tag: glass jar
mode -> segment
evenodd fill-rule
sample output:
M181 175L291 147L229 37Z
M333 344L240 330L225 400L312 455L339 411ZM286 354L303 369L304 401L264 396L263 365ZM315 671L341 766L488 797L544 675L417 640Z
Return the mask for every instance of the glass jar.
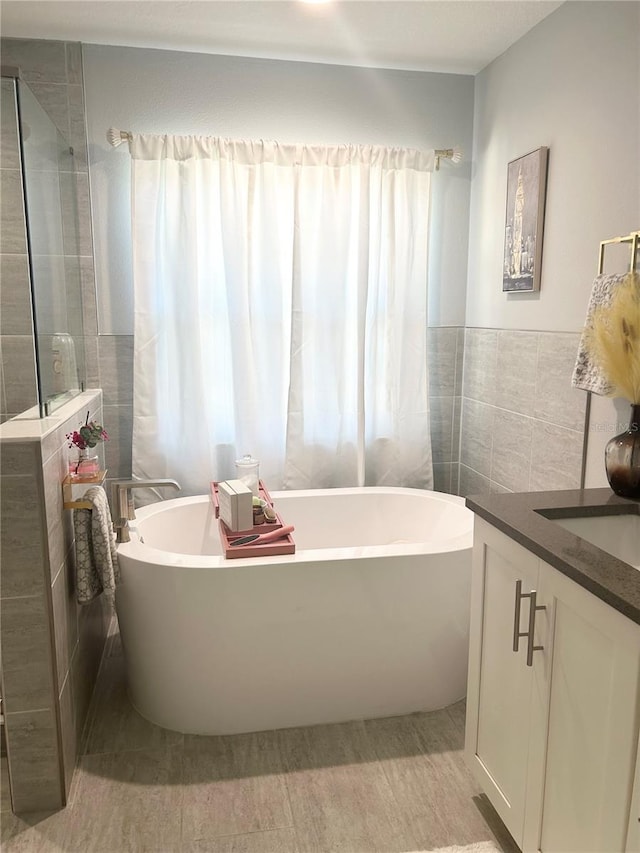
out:
M248 487L256 497L260 497L259 488L259 461L253 458L250 453L235 461L236 469L236 477Z
M75 458L69 458L69 474L72 480L79 482L92 479L100 472L100 464L98 455L94 448L78 449Z

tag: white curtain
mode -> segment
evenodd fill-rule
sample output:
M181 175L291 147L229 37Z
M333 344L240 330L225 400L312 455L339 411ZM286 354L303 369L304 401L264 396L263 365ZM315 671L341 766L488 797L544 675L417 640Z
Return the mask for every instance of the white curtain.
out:
M206 492L210 480L234 477L234 459L249 452L261 461L260 475L271 488L314 488L344 485L406 485L431 488L432 474L427 387L427 248L430 175L434 153L374 146L298 146L214 138L134 135L129 145L132 157L132 218L135 303L133 474L142 478L175 477L188 495Z

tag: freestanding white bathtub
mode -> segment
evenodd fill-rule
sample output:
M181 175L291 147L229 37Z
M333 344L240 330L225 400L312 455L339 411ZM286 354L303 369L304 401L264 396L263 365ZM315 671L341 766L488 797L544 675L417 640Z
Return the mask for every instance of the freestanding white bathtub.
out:
M434 492L399 488L350 488L272 493L272 499L285 523L295 524L295 555L227 560L221 554L217 522L208 496L174 499L140 509L129 542L118 546L121 574L116 600L131 699L140 714L161 726L186 733L227 734L395 715L442 708L464 697L466 688L469 607L473 516L461 498Z

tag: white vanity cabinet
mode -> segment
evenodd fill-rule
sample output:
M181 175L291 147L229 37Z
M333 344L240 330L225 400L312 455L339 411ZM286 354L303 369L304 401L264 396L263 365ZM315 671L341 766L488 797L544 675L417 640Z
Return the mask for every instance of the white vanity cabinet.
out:
M470 766L492 804L522 850L549 853L629 853L638 852L639 784L636 780L640 710L640 627L480 518L476 517L471 612L471 636L467 709L466 753Z

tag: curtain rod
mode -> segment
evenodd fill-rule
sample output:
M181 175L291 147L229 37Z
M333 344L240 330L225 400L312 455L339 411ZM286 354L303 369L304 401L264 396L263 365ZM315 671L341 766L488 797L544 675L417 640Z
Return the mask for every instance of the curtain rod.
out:
M455 164L459 163L462 159L463 153L461 149L457 147L442 149L435 149L435 169L438 170L440 165L440 159L449 159ZM132 137L131 132L118 130L112 127L107 130L107 140L113 147L117 147L126 141L131 141Z

